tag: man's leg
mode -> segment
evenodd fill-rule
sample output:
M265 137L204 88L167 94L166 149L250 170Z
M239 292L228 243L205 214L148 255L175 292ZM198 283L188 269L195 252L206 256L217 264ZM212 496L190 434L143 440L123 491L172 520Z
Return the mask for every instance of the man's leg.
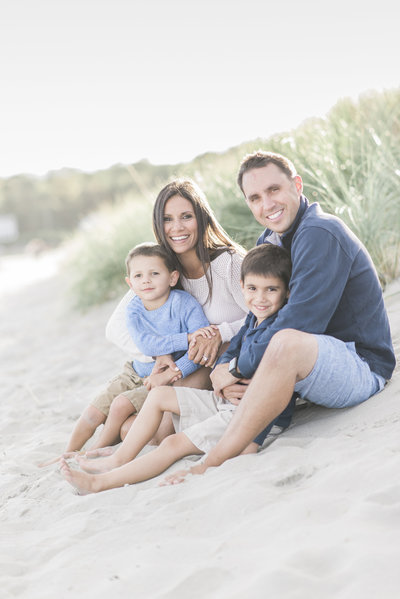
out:
M240 454L260 432L282 412L291 400L296 382L307 377L313 368L318 356L318 343L315 336L291 329L287 329L278 332L271 340L267 349L227 429L219 443L211 450L204 462L205 467L218 466L228 459Z

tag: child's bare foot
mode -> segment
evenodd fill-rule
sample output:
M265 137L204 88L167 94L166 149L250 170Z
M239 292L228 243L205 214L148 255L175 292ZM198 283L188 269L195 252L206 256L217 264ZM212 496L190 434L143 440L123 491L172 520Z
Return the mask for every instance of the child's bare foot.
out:
M159 486L164 486L178 484L184 482L187 476L191 474L197 475L202 474L207 470L207 466L203 463L196 465L187 470L180 470L173 473L165 477Z
M83 470L89 473L94 473L92 474L107 472L121 465L116 462L113 455L106 457L96 459L88 458L85 454L84 456L78 457L77 461L82 469Z
M84 453L85 457L92 458L103 457L112 455L115 451L116 450L116 446L109 446L107 447L103 447L89 450Z
M65 480L71 484L78 492L79 495L83 495L100 491L100 490L96 484L96 475L93 475L71 469L67 462L62 457L60 468L61 473Z
M42 462L38 464L38 467L41 468L51 465L60 461L64 458L65 459L72 458L84 454L84 452L80 451L69 451L71 452L66 452L61 455L58 456L47 461Z

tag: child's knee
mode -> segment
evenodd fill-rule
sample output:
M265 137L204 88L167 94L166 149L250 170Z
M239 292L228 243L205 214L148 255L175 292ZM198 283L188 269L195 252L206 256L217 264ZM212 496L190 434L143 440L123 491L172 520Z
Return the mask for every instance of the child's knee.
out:
M121 394L116 397L113 401L110 407L110 415L123 417L127 418L128 416L136 411L133 405L128 398Z
M89 424L97 428L99 425L104 423L106 419L106 415L100 410L93 405L90 404L85 410L82 415L83 419Z
M176 391L170 386L159 386L151 389L146 399L146 404L161 405L165 402L165 400L171 397L176 397Z

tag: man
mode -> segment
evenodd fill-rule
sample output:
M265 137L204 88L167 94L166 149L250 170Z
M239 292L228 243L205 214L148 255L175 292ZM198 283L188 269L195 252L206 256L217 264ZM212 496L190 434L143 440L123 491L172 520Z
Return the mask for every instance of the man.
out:
M340 219L323 212L317 203L310 204L303 194L303 184L292 163L281 155L260 151L245 157L240 166L238 181L250 209L257 221L267 228L256 243L274 243L283 246L290 251L293 265L289 301L279 314L270 330L270 337L265 344L263 358L246 391L230 424L221 440L209 454L203 464L190 470L195 473L204 472L207 467L220 465L227 459L238 455L261 430L281 413L288 404L294 391L316 404L337 408L357 405L381 390L394 371L395 360L387 316L377 275L368 252L357 238ZM218 364L211 375L214 390L221 394L237 381L226 364ZM249 374L244 370L239 373L245 379Z

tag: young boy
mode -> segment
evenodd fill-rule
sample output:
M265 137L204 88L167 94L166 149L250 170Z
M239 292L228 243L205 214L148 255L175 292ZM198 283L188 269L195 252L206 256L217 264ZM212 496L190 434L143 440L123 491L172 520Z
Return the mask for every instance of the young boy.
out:
M126 363L123 372L111 381L107 389L96 398L85 410L77 422L65 452L70 453L81 449L85 443L94 433L97 427L105 422L105 425L93 449L109 446L119 440L120 427L130 415L140 411L150 389L158 385L167 385L195 371L200 366L188 359L187 350L193 333L209 324L199 303L188 293L182 290L172 289L178 282L179 272L164 249L155 243L143 243L130 250L125 261L127 274L125 281L136 295L127 306L127 319L128 329L138 349L146 356L155 356L171 354L179 370L175 371L168 368L158 374L152 374L154 360L143 362L136 360Z
M64 477L81 492L96 492L146 480L160 474L177 460L186 456L207 453L220 439L231 419L238 400L227 401L222 392L220 397L211 391L183 388L159 387L151 391L143 407L122 444L112 456L95 460L79 459L80 466L85 470L94 474L72 470L64 459L61 468ZM239 380L243 378L240 372L241 367L254 373L262 356L257 352L257 347L289 296L289 282L291 274L291 264L288 252L282 248L269 244L257 247L250 251L243 260L241 274L241 283L246 303L250 311L245 323L237 335L232 339L228 349L220 358L219 363L230 363L229 372ZM134 459L155 433L166 410L173 413L176 433L168 437L152 452ZM249 444L244 453L256 452L267 434L265 430L261 437ZM283 414L289 425L294 404L294 397Z

